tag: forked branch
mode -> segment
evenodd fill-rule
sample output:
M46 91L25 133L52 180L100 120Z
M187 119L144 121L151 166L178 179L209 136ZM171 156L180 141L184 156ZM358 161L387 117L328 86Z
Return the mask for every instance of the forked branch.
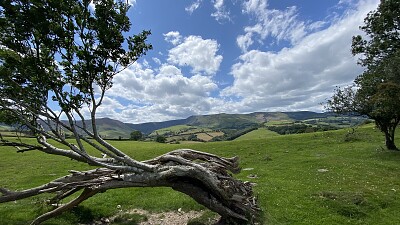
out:
M223 221L227 224L253 224L255 221L260 211L256 199L253 195L251 183L235 180L228 171L238 171L238 158L225 158L210 154L188 149L176 150L150 160L141 162L155 167L154 171L143 171L134 173L130 172L124 172L103 168L81 172L72 170L70 175L59 178L44 185L34 188L22 191L15 192L1 188L0 202L5 202L12 201L37 195L43 193L56 193L56 196L48 202L53 204L80 190L84 190L79 197L65 205L59 206L52 211L38 217L32 224L37 224L58 215L97 193L106 191L110 189L133 187L169 187L188 195L198 202L211 210L220 214Z

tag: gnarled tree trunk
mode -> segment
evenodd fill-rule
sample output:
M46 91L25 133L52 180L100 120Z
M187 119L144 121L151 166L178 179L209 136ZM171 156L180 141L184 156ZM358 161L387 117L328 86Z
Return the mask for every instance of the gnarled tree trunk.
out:
M382 120L382 118L374 118L377 126L384 134L385 136L385 145L388 150L395 150L395 151L399 150L395 144L395 134L396 128L400 120L399 118L391 121Z
M70 175L59 178L41 186L23 191L11 191L1 187L0 203L7 202L34 196L43 193L56 193L55 197L48 202L54 204L78 191L83 190L79 197L66 204L58 206L53 210L42 215L35 219L31 224L38 224L50 218L54 217L75 206L93 195L112 189L134 187L170 187L191 197L200 204L221 215L221 224L253 224L260 210L257 205L256 199L253 195L251 183L234 179L231 174L239 172L237 157L231 158L226 158L189 149L179 149L147 161L140 162L140 164L148 166L146 170L142 168L133 168L124 171L105 168L99 168L87 171L70 171Z

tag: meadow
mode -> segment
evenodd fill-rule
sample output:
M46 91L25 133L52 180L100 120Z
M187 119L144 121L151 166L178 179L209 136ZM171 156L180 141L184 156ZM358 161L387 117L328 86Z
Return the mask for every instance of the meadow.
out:
M190 148L229 157L238 155L243 169L241 173L235 176L239 179L256 183L254 189L263 212L264 224L276 225L291 224L400 224L400 152L388 151L384 149L383 136L373 125L369 124L356 128L353 134L350 129L302 134L284 135L277 135L265 129L256 130L245 135L234 141L201 143L163 144L151 142L113 141L112 144L137 159L142 160L151 158L177 148ZM167 188L132 188L128 189L111 190L94 196L72 211L50 220L43 224L87 224L91 221L121 213L134 209L142 209L154 212L177 211L180 207L183 211L196 210L204 210L204 208L186 196ZM33 187L67 174L69 169L78 170L89 169L89 166L62 157L49 155L35 151L22 153L16 153L14 148L0 147L0 187L6 187L13 190ZM48 194L37 197L0 204L0 224L27 224L49 208L44 202ZM131 219L131 225L146 218ZM400 134L396 142L400 144ZM113 224L128 224L123 222Z

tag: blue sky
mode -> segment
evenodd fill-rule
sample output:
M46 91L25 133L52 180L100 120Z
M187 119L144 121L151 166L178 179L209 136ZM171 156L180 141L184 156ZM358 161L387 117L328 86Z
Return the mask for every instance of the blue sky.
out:
M295 111L300 110L323 111L322 103L331 96L335 87L350 84L362 70L356 63L357 59L350 54L351 37L360 33L358 28L369 11L376 9L379 0L325 0L321 1L299 0L138 0L130 0L132 7L128 13L132 23L132 35L144 29L153 31L149 39L154 49L132 66L115 77L113 87L107 92L105 102L99 110L98 117L108 117L131 123L152 122L184 118L193 115L223 113L246 113L260 111Z

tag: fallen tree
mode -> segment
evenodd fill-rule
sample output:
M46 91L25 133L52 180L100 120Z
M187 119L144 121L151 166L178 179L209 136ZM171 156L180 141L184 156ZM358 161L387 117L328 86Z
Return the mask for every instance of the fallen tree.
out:
M70 175L61 177L43 185L22 191L14 191L1 187L0 203L18 200L46 193L55 193L54 197L48 201L56 208L34 219L33 224L39 224L76 206L88 198L111 189L134 187L170 187L191 197L198 202L221 216L220 224L254 224L259 211L250 183L237 180L231 175L240 171L237 157L227 158L189 149L179 149L146 161L138 161L111 145L100 136L96 126L96 113L103 101L106 92L112 85L112 78L130 65L153 47L145 42L151 31L144 31L140 34L125 38L122 33L129 31L131 25L126 14L130 7L120 1L109 0L91 1L74 0L56 1L39 0L35 1L6 1L2 5L0 17L0 120L9 124L23 126L24 130L36 138L37 144L27 143L1 138L0 146L13 146L20 152L36 151L65 157L98 167L88 171L70 171ZM75 199L65 204L58 204L71 195L77 195ZM60 118L66 118L67 122L62 122ZM70 135L75 139L67 139Z

